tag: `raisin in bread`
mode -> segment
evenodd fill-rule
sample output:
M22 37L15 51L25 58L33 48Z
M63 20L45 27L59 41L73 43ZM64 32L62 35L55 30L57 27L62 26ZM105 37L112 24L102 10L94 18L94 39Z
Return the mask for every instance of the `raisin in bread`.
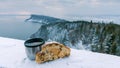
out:
M42 47L42 50L36 54L36 62L38 63L42 63L47 61L54 60L56 59L65 57L70 55L70 48L69 48L62 44L58 43L46 43L48 44L44 44Z

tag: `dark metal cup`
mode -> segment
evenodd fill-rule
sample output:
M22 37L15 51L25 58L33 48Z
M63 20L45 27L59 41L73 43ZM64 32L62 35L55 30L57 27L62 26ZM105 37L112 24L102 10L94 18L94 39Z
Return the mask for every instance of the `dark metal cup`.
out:
M41 46L46 42L41 38L34 38L32 39L26 40L25 43L24 41L25 49L27 56L30 60L35 60L35 57L36 53L40 51L41 50Z

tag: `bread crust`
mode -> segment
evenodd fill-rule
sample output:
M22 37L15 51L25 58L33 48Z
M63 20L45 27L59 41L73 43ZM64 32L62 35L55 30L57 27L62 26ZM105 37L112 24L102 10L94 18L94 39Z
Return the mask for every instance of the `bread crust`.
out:
M70 55L70 48L69 48L66 46L62 44L55 42L51 43L47 43L42 46L42 50L36 54L36 60L34 60L38 63L42 63L47 61L54 60L61 58L66 57Z

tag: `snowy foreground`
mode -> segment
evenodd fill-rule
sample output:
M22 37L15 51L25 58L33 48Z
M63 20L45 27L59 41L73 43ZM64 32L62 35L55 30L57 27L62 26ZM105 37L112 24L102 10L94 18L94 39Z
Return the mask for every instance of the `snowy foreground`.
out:
M97 53L94 53L89 51L79 50L71 49L71 54L70 56L66 58L60 59L54 61L48 62L41 64L37 64L36 62L32 61L31 61L27 58L26 57L24 45L24 41L22 40L11 39L5 38L0 37L0 68L120 68L120 57L109 55Z

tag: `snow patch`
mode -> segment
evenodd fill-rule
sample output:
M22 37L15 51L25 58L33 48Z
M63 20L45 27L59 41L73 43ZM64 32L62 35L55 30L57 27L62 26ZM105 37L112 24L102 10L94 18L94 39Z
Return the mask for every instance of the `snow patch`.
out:
M116 56L103 54L90 52L91 51L79 50L71 49L71 55L69 57L63 58L53 61L48 62L41 64L40 64L35 63L37 62L31 61L26 57L25 51L24 42L23 40L19 40L6 38L0 37L0 68L119 68L120 66L120 57Z

